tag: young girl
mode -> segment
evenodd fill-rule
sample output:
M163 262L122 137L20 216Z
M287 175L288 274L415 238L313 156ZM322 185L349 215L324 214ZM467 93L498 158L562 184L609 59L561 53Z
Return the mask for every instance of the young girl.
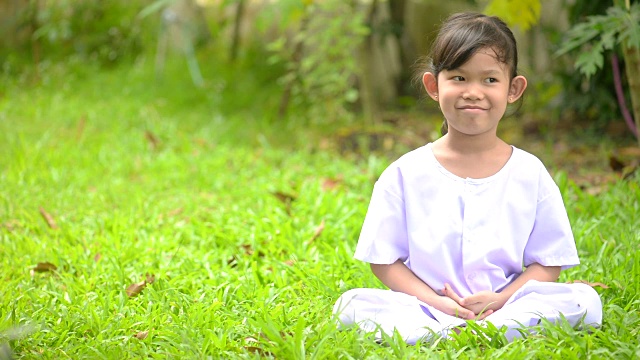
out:
M444 116L448 131L443 137L403 156L388 167L376 182L354 257L370 263L372 272L390 289L353 289L342 295L335 304L334 311L341 327L355 325L364 331L391 334L396 330L410 345L435 333L446 336L453 328L466 325L466 320L487 321L498 327L507 326L507 339L518 336L522 328L538 324L542 317L554 323L564 317L572 325L601 325L602 305L598 294L589 285L556 283L561 270L579 264L575 243L560 191L543 165L535 156L507 144L496 136L497 127L508 106L521 98L528 81L517 73L517 53L515 37L500 18L473 13L454 14L444 22L432 48L430 68L421 79L428 94L437 103Z

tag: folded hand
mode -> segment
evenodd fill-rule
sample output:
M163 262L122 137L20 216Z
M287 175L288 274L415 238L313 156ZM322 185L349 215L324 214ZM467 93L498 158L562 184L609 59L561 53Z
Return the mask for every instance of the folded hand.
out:
M474 313L479 319L483 319L499 309L503 306L505 301L500 293L496 293L491 291L482 291L472 295L463 298L453 291L449 284L445 284L445 287L443 291L445 296L451 299L460 306Z
M433 304L435 308L449 315L457 317L463 319L467 320L471 320L476 318L476 314L472 311L463 307L452 299L446 296L440 296L437 302Z

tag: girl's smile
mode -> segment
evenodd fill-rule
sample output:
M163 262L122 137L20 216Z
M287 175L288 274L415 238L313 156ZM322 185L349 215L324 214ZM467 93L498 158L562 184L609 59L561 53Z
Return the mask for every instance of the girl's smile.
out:
M466 106L462 106L456 107L461 110L474 111L478 111L478 112L486 110L488 110L483 108L482 107L470 105L464 105Z

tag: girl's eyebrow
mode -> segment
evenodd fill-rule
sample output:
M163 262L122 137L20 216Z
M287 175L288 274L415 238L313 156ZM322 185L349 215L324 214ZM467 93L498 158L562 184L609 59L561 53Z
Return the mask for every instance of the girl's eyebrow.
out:
M483 70L482 73L484 75L492 75L501 74L501 71L496 69L486 69L488 70Z
M499 75L502 73L501 70L494 68L490 68L481 71L481 75L485 76L494 75ZM464 66L465 65L458 67L459 68L448 70L451 71L456 71L465 74L469 73L471 71L465 71Z

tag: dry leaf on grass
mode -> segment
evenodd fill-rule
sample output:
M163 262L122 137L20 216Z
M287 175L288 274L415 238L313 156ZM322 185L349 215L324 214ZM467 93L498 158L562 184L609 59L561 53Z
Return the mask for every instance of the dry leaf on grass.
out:
M603 283L599 282L590 282L582 280L572 280L574 281L569 281L566 283L581 283L586 284L592 287L600 287L604 289L608 289L611 288L607 285Z
M247 244L240 245L244 251L245 255L250 256L252 256L255 252L252 246L253 245ZM258 251L257 254L258 257L264 257L265 255L266 254L262 251Z
M8 231L12 231L19 226L20 226L20 222L19 221L15 219L12 219L5 222L5 223L0 225L0 227L5 227Z
M53 272L53 271L57 270L57 266L49 262L39 262L32 270L32 271L40 273L45 272Z
M134 337L140 340L143 340L147 338L148 336L149 331L140 331L134 335Z
M322 233L325 227L325 221L323 218L321 222L316 228L313 236L307 243L308 244L310 244L316 240Z
M279 191L272 192L272 196L273 195L280 201L286 204L296 200L296 196L292 194Z
M141 282L132 284L128 287L127 286L126 292L128 297L134 297L140 294L147 284L145 280Z
M172 217L180 214L185 210L182 207L169 211L167 214L167 216Z
M244 244L240 246L244 249L244 253L248 256L250 256L255 252L250 244Z
M155 150L160 146L160 141L156 135L150 131L146 129L145 133L145 137L151 146L152 149Z
M285 209L288 215L292 214L291 213L291 208L292 202L296 200L296 196L292 194L279 191L271 192L271 194L274 196L281 202L285 205Z
M239 246L241 251L239 254L235 254L229 257L226 262L229 267L234 268L238 266L242 255L250 257L254 255L254 254L261 258L265 257L266 254L262 251L255 252L251 244L243 244Z
M86 124L86 115L82 115L77 125L76 134L76 139L80 139L84 133L85 128Z
M43 218L51 229L57 229L58 227L53 217L42 207L41 208L40 206L39 211Z
M246 337L245 340L246 345L243 347L249 352L255 353L257 354L261 357L268 357L272 356L272 354L258 346L260 342L256 339L251 337Z
M322 180L321 187L323 191L329 191L333 190L343 183L343 177L341 176L336 177L338 178L325 178Z
M100 261L102 257L102 256L99 252L97 253L96 254L93 259L96 263Z
M232 268L234 268L238 266L238 260L236 256L234 255L227 260L227 265L231 267Z
M142 282L134 283L128 286L126 290L127 296L131 298L136 296L140 294L146 287L146 286L155 282L155 275L153 274L146 273L145 278Z
M146 279L145 280L147 284L151 284L155 282L155 276L154 274L146 273L145 275Z

